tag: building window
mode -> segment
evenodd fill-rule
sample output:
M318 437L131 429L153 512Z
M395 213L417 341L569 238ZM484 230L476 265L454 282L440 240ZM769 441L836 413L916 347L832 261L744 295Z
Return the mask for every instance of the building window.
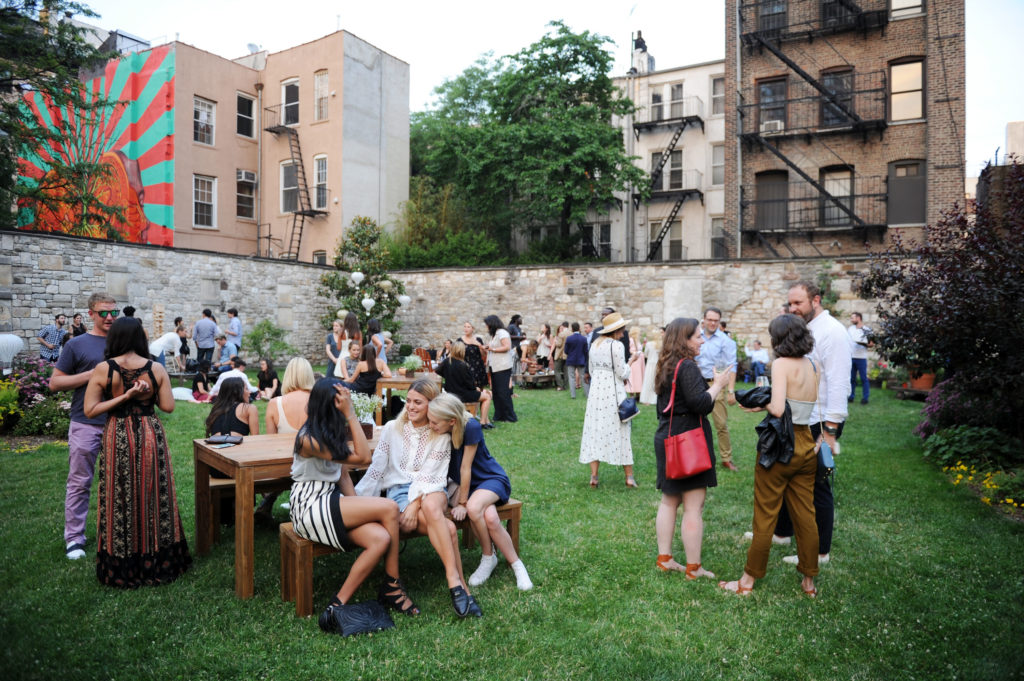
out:
M827 27L844 26L851 24L856 19L856 14L854 10L850 8L851 3L847 0L822 0L821 5L821 16L823 25Z
M715 259L724 259L728 257L728 253L724 225L724 217L711 217L711 257Z
M254 98L239 93L236 98L237 104L236 131L238 135L250 138L254 137L255 124L254 117Z
M313 264L322 265L327 265L327 252L324 250L317 250L312 252L312 260Z
M199 175L193 175L193 226L201 228L216 228L215 218L216 212L215 208L216 192L216 178Z
M329 87L328 72L325 70L314 73L314 120L319 121L324 120L328 118L328 91Z
M603 259L611 259L611 223L601 223L598 236L597 248L600 255Z
M214 135L215 113L216 107L215 103L199 97L194 97L193 111L194 115L193 140L203 144L214 145Z
M669 246L668 260L680 260L685 258L682 242L682 233L681 220L672 220L668 231L662 238L662 243L658 245L658 239L661 234L663 221L655 221L650 223L650 239L648 253L653 253L651 260L658 261L663 260L664 244L667 239Z
M298 165L287 161L281 165L281 213L297 212L299 208Z
M924 117L923 77L923 62L919 61L891 64L890 71L891 93L890 120L896 121L920 119Z
M787 4L786 0L763 0L759 3L759 32L770 36L780 34L786 25L786 20Z
M681 83L670 85L670 118L680 118L684 116L683 99L683 84Z
M833 71L822 74L822 86L835 96L835 100L849 111L853 112L853 70L843 70L841 71ZM822 98L821 118L823 127L830 127L850 125L852 122L849 116L840 107L823 97Z
M724 185L725 163L725 145L712 145L712 170L711 174L712 180L712 185Z
M327 169L327 156L316 156L314 159L314 174L315 196L314 209L319 210L327 210L328 204Z
M256 175L254 171L241 170L237 170L236 181L236 217L246 219L255 219L255 199Z
M712 93L711 97L712 107L712 115L725 114L725 77L716 77L712 79Z
M907 160L890 163L888 171L888 225L910 224L924 224L926 220L926 172L924 162L917 160Z
M923 13L924 9L924 5L923 0L890 0L891 18L896 19L904 17L917 15Z
M756 209L755 222L755 229L762 231L779 231L788 229L789 187L787 171L765 171L756 175L755 180L756 185L755 200Z
M662 169L660 177L658 177L652 189L656 191L664 190L681 189L683 184L682 161L682 149L675 149L668 153L668 158ZM652 154L652 175L655 173L662 158L662 152L656 152Z
M850 225L852 221L850 215L840 206L844 206L852 212L853 206L853 171L849 168L839 168L835 169L826 169L821 172L821 183L825 190L839 201L839 205L826 197L821 199L821 225L827 227L838 227Z
M299 123L299 84L298 80L292 80L282 84L282 120L284 125L295 125Z
M651 92L651 121L663 120L663 113L662 94L659 92Z
M761 132L779 132L786 128L786 98L787 82L784 78L767 81L759 81L758 86L758 97Z

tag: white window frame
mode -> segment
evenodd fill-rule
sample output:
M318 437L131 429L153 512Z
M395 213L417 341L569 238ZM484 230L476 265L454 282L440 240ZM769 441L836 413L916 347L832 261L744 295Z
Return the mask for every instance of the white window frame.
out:
M236 92L236 134L245 139L255 139L256 135L256 98L241 92ZM244 99L249 101L251 105L252 116L244 116L237 105L239 99ZM252 133L251 135L246 135L238 131L238 122L241 120L247 120L250 122Z
M724 185L725 173L725 144L714 144L711 148L711 184L714 186ZM716 154L720 152L721 158L716 160ZM721 175L716 182L716 171Z
M314 185L313 208L316 210L327 210L329 202L328 187L328 157L324 153L313 157L314 173Z
M683 82L668 84L669 102L669 118L675 119L683 117L684 113L684 107L685 91Z
M294 187L286 187L285 182L285 169L297 165L294 161L288 160L280 163L279 179L280 193L279 199L280 201L280 213L284 214L296 212L300 209L298 178L298 173L296 170ZM295 195L294 206L293 210L286 210L286 192L294 191Z
M327 264L327 250L315 250L312 254L312 260L313 264L323 265Z
M192 211L192 226L197 229L217 229L217 178L213 176L208 176L197 174L193 174L192 200L193 204ZM210 217L211 225L198 224L196 220L196 209L199 204L209 205L211 213ZM200 189L199 183L208 181L210 184L208 189ZM209 196L200 196L200 192L208 192ZM200 201L201 198L206 199L207 197L210 201Z
M314 121L320 121L329 119L329 75L328 70L324 69L314 73Z
M287 126L297 126L301 122L300 111L301 93L302 89L298 78L291 78L281 82L281 100L280 123ZM286 88L291 85L295 85L298 89L298 94L293 104L295 108L295 122L288 122L287 112L289 105L286 99Z
M256 181L236 180L236 218L249 221L254 221L256 217ZM242 215L238 208L238 199L241 197L248 197L252 202L252 215ZM244 194L239 191L241 185L248 185L251 189L251 194Z
M193 100L193 142L209 146L215 146L216 140L216 103L210 100L194 95ZM197 126L203 126L202 117L204 113L208 116L209 120L208 124L210 141L196 138L203 134Z
M710 98L711 104L711 116L725 115L725 76L713 76L711 79L711 94ZM717 81L721 83L722 90L720 94L715 94L715 85ZM716 104L720 104L721 111L716 111Z
M919 16L925 13L925 0L890 0L889 4L890 8L890 19L897 20L904 18Z
M664 98L660 86L652 89L650 93L650 121L658 121L664 119L665 105Z

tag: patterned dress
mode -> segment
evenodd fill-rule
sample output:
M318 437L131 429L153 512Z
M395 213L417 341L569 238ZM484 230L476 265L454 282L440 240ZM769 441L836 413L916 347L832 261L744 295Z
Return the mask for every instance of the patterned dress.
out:
M603 341L591 347L589 358L589 372L591 376L591 385L588 397L580 448L579 462L586 464L596 461L617 465L633 465L631 442L631 424L620 422L617 405L626 397L623 381L630 375L622 343L606 337Z
M102 448L98 463L97 532L97 577L104 584L124 588L171 583L187 570L191 560L177 506L173 473L164 430L154 411L154 398L146 402L131 399L109 412L102 438ZM113 398L111 379L115 370L119 375L126 390L145 372L152 386L156 385L150 362L136 370L122 369L114 360L107 360L109 372L104 398Z

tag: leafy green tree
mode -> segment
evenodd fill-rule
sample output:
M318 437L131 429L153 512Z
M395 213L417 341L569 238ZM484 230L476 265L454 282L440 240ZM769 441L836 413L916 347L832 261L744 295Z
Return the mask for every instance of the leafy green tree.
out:
M114 55L101 52L85 40L85 29L66 19L71 16L97 17L85 4L63 0L0 0L0 160L0 229L16 227L17 216L8 208L19 202L37 213L42 210L58 215L65 215L81 226L102 224L120 213L118 207L108 206L95 199L92 187L110 170L90 155L82 153L83 137L80 133L109 103L90 99L79 77L82 70L101 64ZM52 172L39 179L17 178L15 158L44 157ZM27 92L39 95L51 111L74 112L74 116L52 116L49 126L39 125L23 97ZM53 153L57 149L68 150L67 154Z
M363 329L370 318L379 318L383 329L395 332L401 326L394 316L400 305L398 296L405 294L404 283L388 274L389 264L389 253L382 239L382 230L371 218L357 216L338 243L333 262L335 271L322 275L319 290L320 294L336 302L339 307L322 317L321 322L325 329L329 329L339 310L350 311L356 314ZM360 272L365 278L357 285L351 278L352 272ZM368 312L361 303L366 297L375 301L373 306Z
M277 362L299 355L299 351L285 340L287 332L268 319L263 319L245 334L246 352L256 362L263 358L268 357Z
M582 223L591 209L606 213L618 203L614 193L627 191L631 186L646 187L645 175L625 152L621 130L610 124L613 116L622 117L635 109L632 102L622 97L608 75L613 60L606 47L610 39L589 32L573 33L564 23L553 22L549 34L516 54L496 60L487 55L458 77L439 86L437 108L414 117L412 131L413 172L429 175L439 185L451 183L458 187L471 215L470 222L485 227L500 240L507 241L515 230L556 224L564 258L574 255L568 251L573 226Z

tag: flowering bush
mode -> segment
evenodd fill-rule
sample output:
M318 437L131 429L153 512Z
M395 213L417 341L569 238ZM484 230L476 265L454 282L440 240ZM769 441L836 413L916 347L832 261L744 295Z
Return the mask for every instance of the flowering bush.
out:
M4 380L0 382L0 431L4 431L13 425L21 415L22 411L19 402L19 394L17 386L12 380Z
M944 467L965 462L984 471L1009 470L1024 464L1021 454L1022 443L995 428L989 427L955 426L936 431L924 441L923 447L925 457Z
M361 423L374 423L376 409L383 405L382 397L375 395L369 395L357 392L352 392L351 397L356 415L358 419Z
M12 430L14 435L41 435L62 438L66 438L70 423L70 402L61 395L42 396L34 405L26 409Z
M1024 477L1020 473L996 471L981 472L976 466L969 466L961 461L957 461L952 465L943 467L943 471L950 475L953 485L957 486L962 484L975 488L980 493L982 502L990 505L994 504L1008 511L1015 512L1024 507Z
M17 386L19 394L19 402L23 408L29 408L38 403L51 394L48 387L49 380L53 372L53 365L49 362L40 358L32 358L24 360L13 367L11 379Z

